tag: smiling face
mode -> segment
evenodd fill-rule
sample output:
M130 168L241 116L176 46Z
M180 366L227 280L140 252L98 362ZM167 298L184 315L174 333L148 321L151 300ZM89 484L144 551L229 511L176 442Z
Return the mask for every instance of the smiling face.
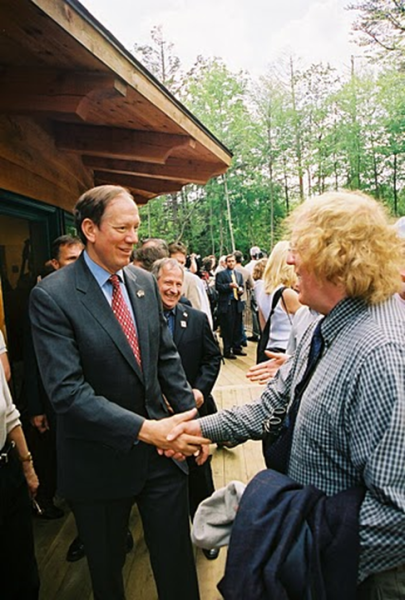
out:
M166 265L161 268L157 281L164 309L169 310L173 309L179 302L182 294L183 278L183 270L179 267L171 268L171 265Z
M137 207L131 197L124 194L120 194L110 201L105 210L98 227L89 217L83 220L82 229L88 241L86 248L91 259L107 271L112 274L129 264L133 245L137 243L140 220Z

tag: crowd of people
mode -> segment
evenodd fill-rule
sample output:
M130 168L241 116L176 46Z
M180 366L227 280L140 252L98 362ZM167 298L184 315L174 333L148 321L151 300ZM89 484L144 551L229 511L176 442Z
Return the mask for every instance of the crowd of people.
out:
M334 598L330 589L342 574L339 561L333 568L313 567L313 552L324 551L319 525L326 528L331 510L340 533L351 519L351 538L344 532L336 549L339 560L350 543L346 598L394 600L405 597L405 485L403 475L405 452L405 387L404 368L405 288L405 260L403 219L393 228L380 203L360 193L335 192L305 202L293 211L287 222L286 239L277 243L268 258L258 246L251 247L248 264L239 250L222 257L193 255L184 244L153 237L138 242L139 213L131 194L122 187L105 185L89 190L78 199L74 212L78 237L62 236L53 243L52 255L31 294L25 341L25 374L30 391L28 406L30 425L25 434L7 385L10 374L5 343L0 339L1 378L0 421L1 525L16 542L1 559L8 567L6 600L38 598L39 582L34 552L29 495L34 498L37 515L45 519L59 519L64 512L55 502L56 489L74 513L78 535L67 550L67 560L75 561L87 556L95 600L118 600L125 597L122 571L126 554L134 543L127 524L133 503L138 505L160 600L200 598L189 529L199 505L215 492L208 448L210 443L240 444L249 439L262 440L267 467L265 479L254 479L243 494L220 590L226 599L270 597L305 597L309 589L321 590L319 598ZM246 373L249 380L267 385L259 401L218 412L212 392L223 361L245 356L248 339L257 342L257 364ZM272 550L257 537L255 518L277 508L282 495L283 509L275 512L278 530ZM293 514L298 532L312 531L304 554L293 551L285 534ZM276 569L271 577L267 568L279 545L292 554L289 578ZM348 512L323 502L355 489ZM249 561L243 554L242 535L253 536ZM207 560L216 560L219 548L204 548ZM294 586L302 590L303 596L287 595ZM245 315L248 309L252 318L247 331ZM257 564L266 575L257 580Z

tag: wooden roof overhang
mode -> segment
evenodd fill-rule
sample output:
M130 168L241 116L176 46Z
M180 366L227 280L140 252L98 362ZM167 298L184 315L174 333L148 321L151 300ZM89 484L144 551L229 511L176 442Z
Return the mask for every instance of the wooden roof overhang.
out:
M187 183L205 184L210 178L225 173L231 162L231 153L180 103L76 0L0 0L0 114L8 116L30 116L51 136L58 153L73 155L83 175L78 187L86 189L90 180L93 185L111 183L123 185L131 190L138 203L142 204L161 194L179 191Z

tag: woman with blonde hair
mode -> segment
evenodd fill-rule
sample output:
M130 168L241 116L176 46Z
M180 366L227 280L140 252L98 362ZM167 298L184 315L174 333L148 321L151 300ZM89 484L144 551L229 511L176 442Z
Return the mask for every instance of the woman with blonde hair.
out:
M287 345L294 315L301 306L297 292L293 289L297 282L294 268L286 263L289 250L289 241L280 241L275 246L269 257L263 276L263 287L256 297L259 310L259 320L262 332L257 355L257 363L267 359L264 350L269 350L277 352L285 352Z

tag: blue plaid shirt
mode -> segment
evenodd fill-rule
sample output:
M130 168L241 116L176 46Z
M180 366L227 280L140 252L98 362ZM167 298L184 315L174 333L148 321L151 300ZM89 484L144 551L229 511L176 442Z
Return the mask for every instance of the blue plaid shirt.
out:
M367 491L360 512L360 536L361 548L359 574L360 581L372 573L382 571L404 563L405 515L405 324L396 303L391 300L377 307L369 308L360 299L344 299L324 319L321 329L325 344L323 354L303 395L295 427L288 475L304 485L310 484L331 495L355 485L365 485ZM292 400L295 387L302 377L307 361L311 337L316 323L312 323L298 345L296 354L280 369L276 377L270 382L259 400L253 403L223 411L200 420L203 435L215 441L242 441L262 438L262 423L274 407L283 406Z

